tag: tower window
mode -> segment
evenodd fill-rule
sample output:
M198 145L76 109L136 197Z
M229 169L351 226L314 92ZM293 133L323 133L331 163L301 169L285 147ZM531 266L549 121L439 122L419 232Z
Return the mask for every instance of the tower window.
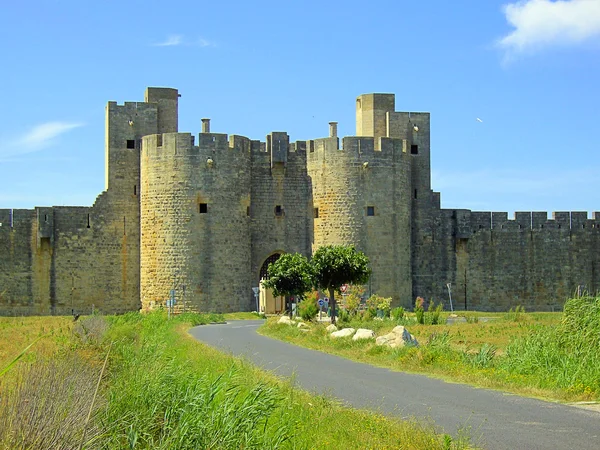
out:
M415 155L418 154L418 145L414 144L412 145L411 146L411 154Z
M375 216L375 207L373 206L367 206L366 213L367 216Z
M283 210L281 205L276 205L275 208L275 216L283 216Z
M203 214L207 213L207 203L200 203L199 206L199 213Z
M247 206L246 210L246 214L249 218L250 214L250 206Z
M414 189L414 199L417 199L417 189Z
M319 218L319 208L317 207L315 208L314 209L314 218Z
M127 140L126 147L128 149L135 149L135 140Z

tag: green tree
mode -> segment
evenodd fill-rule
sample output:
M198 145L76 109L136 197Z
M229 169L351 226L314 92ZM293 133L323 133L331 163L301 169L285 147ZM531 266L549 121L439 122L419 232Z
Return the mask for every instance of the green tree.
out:
M269 277L268 280L263 281L263 285L267 288L272 289L275 296L294 296L299 297L298 301L303 298L305 293L311 290L313 284L312 279L313 270L306 257L297 253L283 254L279 259L268 266L267 272ZM289 309L291 317L291 304Z
M330 245L321 247L315 252L311 261L313 268L313 276L315 287L328 291L330 299L332 324L336 322L336 307L335 292L339 292L342 285L347 283L358 284L365 284L368 280L371 273L367 256L363 253L357 250L352 246Z

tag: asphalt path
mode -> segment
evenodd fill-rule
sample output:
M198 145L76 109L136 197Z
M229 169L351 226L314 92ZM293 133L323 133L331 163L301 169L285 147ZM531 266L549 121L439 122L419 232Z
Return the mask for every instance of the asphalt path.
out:
M570 406L527 398L495 391L446 382L425 376L403 373L355 362L339 357L293 345L260 335L256 331L263 321L251 321L232 321L226 324L195 327L189 331L194 338L232 354L244 357L261 367L283 377L293 377L296 384L305 390L338 398L352 407L372 409L385 414L407 418L411 417L432 419L440 431L455 435L459 429L468 430L473 444L489 449L531 450L565 449L600 450L600 413Z

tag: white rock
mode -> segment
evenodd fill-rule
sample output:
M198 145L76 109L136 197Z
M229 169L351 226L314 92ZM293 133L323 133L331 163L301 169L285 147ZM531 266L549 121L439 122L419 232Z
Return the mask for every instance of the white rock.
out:
M367 329L358 329L352 338L353 341L361 340L366 339L370 339L375 338L375 333L373 330Z
M307 324L303 322L299 322L297 325L298 328L307 328L310 326L308 325Z
M291 325L292 323L292 322L288 316L283 316L279 319L278 323L281 324L286 324Z
M406 330L404 326L396 326L391 332L385 335L376 338L376 345L383 345L387 346L391 348L403 347L407 345L418 346L417 340Z
M344 328L344 329L331 333L331 338L338 338L349 337L353 335L355 331L355 329L351 328Z
M334 324L330 324L330 325L326 327L326 331L331 333L332 332L338 331L338 329L336 325Z

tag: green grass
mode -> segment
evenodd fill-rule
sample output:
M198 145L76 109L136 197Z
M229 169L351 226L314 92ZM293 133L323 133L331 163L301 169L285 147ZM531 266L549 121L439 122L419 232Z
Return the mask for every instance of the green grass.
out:
M468 322L443 325L420 325L411 314L400 321L422 344L417 348L390 349L376 346L373 340L353 342L350 338L332 340L321 324L313 324L309 334L271 320L258 332L310 348L332 353L351 359L397 370L431 375L454 381L513 392L524 395L562 401L600 401L600 297L587 297L570 300L565 307L565 313L526 313L521 308L505 313L464 313ZM373 329L378 336L389 332L397 323L390 320L369 322L351 321L343 327Z
M227 320L252 320L263 319L266 317L262 314L261 314L254 312L236 312L234 313L227 313L223 315L226 321Z
M83 318L82 326L74 328L67 342L62 333L51 360L40 354L31 362L22 358L0 382L0 449L15 448L35 449L57 427L61 428L61 440L54 448L77 448L83 434L83 419L87 413L104 358L111 347L108 365L101 384L100 395L95 403L84 449L155 449L240 448L251 449L288 448L298 449L331 448L335 449L368 448L453 449L468 448L468 438L436 434L433 424L395 420L376 413L349 409L326 397L310 395L294 387L293 381L283 381L242 360L221 353L194 340L186 331L193 325L223 320L223 316L186 314L168 321L164 313L143 314L132 313L121 316ZM31 408L53 412L27 421ZM30 333L15 320L12 334ZM73 411L68 422L60 422L67 411ZM54 361L60 361L58 373ZM52 377L50 373L65 374Z

